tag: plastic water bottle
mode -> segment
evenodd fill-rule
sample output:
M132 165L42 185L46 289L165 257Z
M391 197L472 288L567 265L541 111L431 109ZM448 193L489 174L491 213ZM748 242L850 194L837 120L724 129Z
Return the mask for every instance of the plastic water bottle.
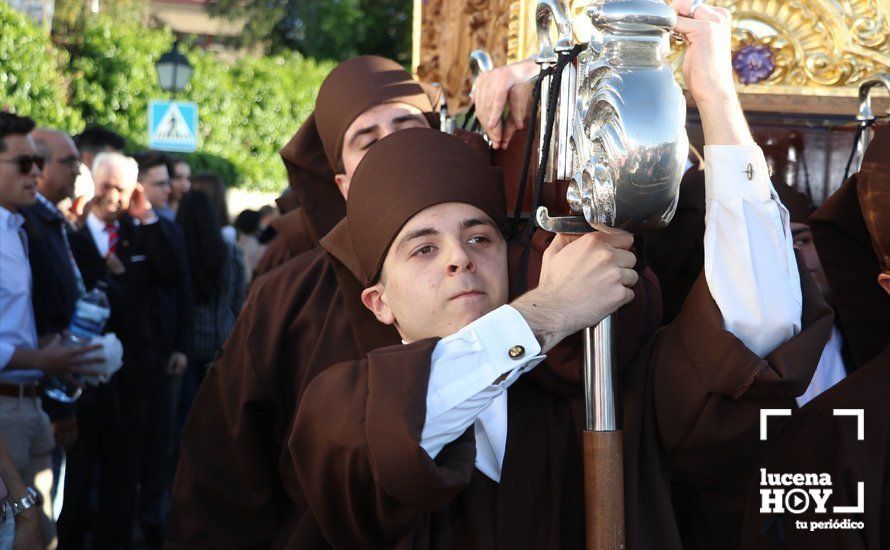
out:
M110 314L110 309L107 296L103 289L106 285L102 281L94 289L84 294L78 299L73 317L68 328L68 332L61 345L68 347L87 347L94 337L101 336ZM45 382L45 394L52 399L62 402L68 403L76 401L82 393L82 386L71 384L57 377L49 377Z

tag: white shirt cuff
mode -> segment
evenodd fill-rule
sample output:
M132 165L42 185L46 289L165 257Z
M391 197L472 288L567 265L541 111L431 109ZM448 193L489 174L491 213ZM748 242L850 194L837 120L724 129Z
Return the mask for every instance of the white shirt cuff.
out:
M766 200L771 198L772 190L767 163L760 147L756 145L705 145L704 152L706 175L705 183L707 199L748 198Z
M505 305L483 316L454 334L440 340L433 352L431 360L432 365L427 403L427 418L433 418L439 414L451 410L483 389L493 385L507 387L521 375L541 362L546 357L540 355L541 348L530 327L520 313L509 305ZM448 369L435 368L440 364L449 363ZM496 383L500 377L508 373L506 379Z

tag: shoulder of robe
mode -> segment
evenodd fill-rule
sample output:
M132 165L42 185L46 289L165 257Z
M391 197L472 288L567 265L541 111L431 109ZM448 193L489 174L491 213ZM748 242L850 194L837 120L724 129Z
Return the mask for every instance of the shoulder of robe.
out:
M278 309L283 307L321 287L331 286L336 287L336 280L331 259L324 249L319 248L310 250L291 259L255 280L251 286L248 298L245 303L246 307L255 310L262 310L267 308ZM324 285L330 281L333 285Z

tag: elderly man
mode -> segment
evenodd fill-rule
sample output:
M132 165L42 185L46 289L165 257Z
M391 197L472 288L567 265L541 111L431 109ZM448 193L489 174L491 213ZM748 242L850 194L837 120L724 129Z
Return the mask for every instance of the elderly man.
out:
M31 134L39 153L44 159L44 168L37 178L36 204L23 209L34 235L40 242L47 254L31 254L31 261L35 274L35 288L34 305L38 336L60 333L68 327L78 298L83 291L83 282L69 245L68 234L72 227L58 206L63 200L73 198L75 180L79 172L80 156L71 138L63 132L45 129L36 129Z
M82 398L78 408L79 440L69 454L66 481L66 504L60 518L60 537L63 547L82 548L91 515L89 506L93 475L99 465L98 520L94 526L93 541L97 547L127 547L132 536L137 480L141 472L145 434L149 405L163 388L167 355L158 342L160 328L168 321L159 315L156 306L161 295L180 284L184 276L167 234L138 182L138 166L133 159L117 153L100 153L94 162L95 201L83 228L71 236L71 245L87 288L93 288L100 280L106 283L112 311L107 330L115 332L122 341L124 350L123 367L108 384L97 387Z

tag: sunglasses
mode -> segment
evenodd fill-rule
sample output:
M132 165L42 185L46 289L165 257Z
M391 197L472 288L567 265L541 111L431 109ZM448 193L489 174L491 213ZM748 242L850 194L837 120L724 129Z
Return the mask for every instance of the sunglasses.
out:
M17 164L20 172L23 175L28 175L32 170L33 166L37 166L38 170L42 171L46 160L43 157L34 155L36 156L19 156L12 159L5 159L1 161L5 163Z

